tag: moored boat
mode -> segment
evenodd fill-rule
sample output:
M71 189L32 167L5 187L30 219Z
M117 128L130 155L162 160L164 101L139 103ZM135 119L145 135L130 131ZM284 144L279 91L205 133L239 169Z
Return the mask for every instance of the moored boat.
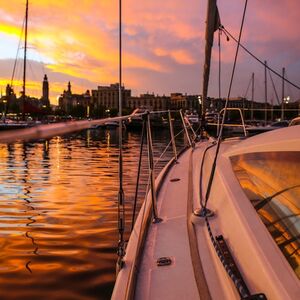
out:
M300 165L300 135L297 128L290 127L263 134L244 140L237 138L225 140L220 149L220 154L213 185L211 187L209 200L206 205L204 199L209 187L211 168L213 164L216 148L216 144L213 139L201 141L180 156L177 163L171 162L157 180L157 216L163 220L159 223L152 224L151 193L145 202L130 238L124 259L125 264L118 275L112 299L293 299L298 299L300 288L299 279L300 275L299 242L299 208L300 182L297 175ZM213 212L213 216L202 216L197 213L201 205ZM236 289L232 279L238 283Z
M300 166L300 134L296 127L283 128L252 137L223 139L224 124L230 93L230 87L217 140L202 134L200 138L194 135L194 140L190 139L185 131L190 147L167 165L151 187L138 216L126 247L124 240L120 239L118 250L117 277L112 299L290 299L299 299L300 291L300 229L298 225L300 218L300 183L298 173ZM207 96L211 51L214 29L219 18L215 0L208 3L205 61L202 106L202 113ZM247 4L246 0L232 75L233 78ZM149 182L153 181L154 174L150 168ZM246 136L244 122L241 126ZM151 142L148 151L151 158Z

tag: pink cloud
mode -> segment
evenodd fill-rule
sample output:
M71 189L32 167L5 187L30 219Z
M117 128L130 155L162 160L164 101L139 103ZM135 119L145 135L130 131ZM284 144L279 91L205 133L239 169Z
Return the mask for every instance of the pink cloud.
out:
M201 91L200 79L203 65L204 31L206 12L206 1L193 0L187 1L171 0L159 1L142 0L138 1L128 0L123 3L124 60L125 82L132 85L137 93L147 90L147 84L151 82L158 93L174 89L184 92L197 93ZM118 80L118 1L104 0L99 1L93 0L80 1L75 4L73 0L56 1L48 0L30 0L30 42L52 63L48 65L48 71L52 73L54 82L59 74L62 86L70 79L86 80L83 88L114 82ZM300 81L296 65L300 60L299 55L300 45L299 41L298 13L300 9L300 1L294 0L281 1L267 0L249 0L242 42L252 51L263 59L268 59L277 69L284 65L290 65L289 74L294 81ZM244 2L239 0L219 0L218 3L222 22L231 33L238 37L239 29ZM0 20L2 24L16 28L21 26L24 15L24 0L8 1L0 0ZM222 38L222 57L225 71L230 69L236 45L233 41L227 42ZM238 69L246 79L254 67L253 61L246 55L241 52L238 60L241 65ZM213 55L212 67L216 68L218 56L216 40ZM215 95L215 81L212 80L211 92ZM168 81L168 89L163 85ZM167 76L173 79L167 81ZM192 76L198 76L195 80Z

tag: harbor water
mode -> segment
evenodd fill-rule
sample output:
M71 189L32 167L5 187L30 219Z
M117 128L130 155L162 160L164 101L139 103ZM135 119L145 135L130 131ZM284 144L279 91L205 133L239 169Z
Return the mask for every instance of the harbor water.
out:
M110 299L115 279L116 247L118 239L117 222L118 164L118 130L106 130L100 129L84 131L70 135L27 143L0 144L0 295L0 299L48 299L71 299ZM136 183L140 141L140 132L124 132L124 187L127 212L126 215L127 227L129 230ZM156 159L160 156L170 139L168 130L153 131L153 142ZM144 198L148 179L148 167L145 146L139 195L139 206ZM155 168L157 174L172 156L171 146ZM183 146L183 138L181 134L178 143L179 148Z

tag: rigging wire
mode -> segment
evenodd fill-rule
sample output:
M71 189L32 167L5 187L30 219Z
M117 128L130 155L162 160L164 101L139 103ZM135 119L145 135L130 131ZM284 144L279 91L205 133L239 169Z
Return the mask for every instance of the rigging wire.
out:
M118 204L118 221L119 239L117 251L118 257L117 268L120 269L123 267L124 263L123 258L125 254L125 242L124 238L125 224L125 203L123 185L123 165L122 142L122 121L120 118L119 123L119 181ZM119 0L119 117L122 117L122 0Z
M219 72L218 77L218 85L219 95L219 99L221 99L221 36L222 32L219 28L218 35L218 53L219 51L218 56L219 54L218 61L219 59L218 65L219 65L218 67L219 69L218 74Z
M154 168L155 168L165 154L170 146L171 146L172 142L171 140L167 145L164 150L161 154L160 157L157 158L154 164ZM174 139L185 131L184 130L183 128L181 131L177 133L174 137Z
M246 98L248 94L249 89L252 82L252 75L251 77L248 84L246 91L243 98Z
M226 112L227 110L233 82L237 61L240 45L241 36L242 36L243 29L245 18L247 8L248 0L245 0L245 4L243 14L239 35L238 42L235 55L230 82L229 86L228 93L225 104L220 131L217 140L217 144L216 151L211 171L205 197L204 209L206 210L207 203L209 198L216 167L217 160L219 152L221 141L223 134L223 130L226 116Z
M16 70L17 63L20 49L21 47L21 43L24 30L25 22L25 17L23 20L22 30L21 28L21 33L18 45L16 56L14 63L12 75L11 80L11 87L13 87L13 83Z
M139 159L138 166L138 171L136 183L136 187L135 194L133 210L132 216L131 231L133 231L134 225L135 223L136 211L138 196L138 192L140 177L141 167L142 163L143 147L145 136L145 129L146 125L145 118L143 121L141 138L140 149Z
M237 43L238 43L240 47L256 60L261 64L262 64L264 67L265 63L244 46L226 29L222 24L220 27L223 32L230 37ZM283 80L299 90L300 90L300 86L294 83L289 80L267 65L267 69L276 75Z
M200 178L203 178L203 174L205 158L208 151L210 149L215 146L216 146L216 142L213 142L210 146L206 147L206 148L203 153L202 158L200 170ZM200 180L200 185L199 189L200 197L200 203L202 209L204 207L203 194L203 180Z
M32 63L29 59L28 61L28 64L33 77L34 81L37 81L37 77L35 73L34 72L33 65L32 67Z

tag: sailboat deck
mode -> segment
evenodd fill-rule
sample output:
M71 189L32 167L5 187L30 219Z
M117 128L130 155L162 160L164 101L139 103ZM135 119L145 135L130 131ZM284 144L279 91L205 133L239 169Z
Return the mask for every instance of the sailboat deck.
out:
M232 283L226 273L219 260L213 253L212 245L208 242L209 236L203 219L193 216L193 209L199 207L199 196L200 166L205 147L202 143L198 143L194 150L190 149L180 157L179 163L172 167L165 180L158 197L158 215L164 222L150 226L145 243L144 251L140 266L135 293L135 299L239 299ZM172 263L168 266L157 266L157 259L161 257L171 257ZM230 146L237 141L233 140L224 144L224 149ZM212 218L211 225L214 230L217 226ZM181 179L176 181L171 179Z
M200 207L200 171L205 149L212 146L212 141L204 141L196 144L195 148L188 150L180 156L178 164L173 165L165 170L164 175L159 175L157 181L159 188L157 203L158 216L164 220L160 223L152 224L145 231L143 246L138 248L146 222L146 216L151 217L150 194L140 213L126 250L125 267L120 271L116 284L118 288L114 290L113 299L123 299L122 295L126 293L130 299L170 299L241 299L236 288L227 273L215 250L204 219L193 214L194 209ZM299 299L299 281L288 263L242 189L234 173L230 159L231 155L271 151L281 151L287 149L295 152L299 147L299 143L294 143L295 139L299 134L297 128L288 128L275 132L265 133L264 136L253 137L245 140L235 139L226 140L222 144L208 205L216 216L208 218L213 238L222 235L245 282L251 294L257 294L264 293L268 299ZM205 195L216 147L212 147L206 154L203 166L203 195ZM162 257L167 257L171 259L171 265L157 266L157 260ZM279 134L283 134L283 138L278 139ZM290 140L289 147L285 144ZM136 249L141 249L139 253Z
M151 226L146 241L144 255L141 264L137 283L136 296L137 299L197 299L199 298L196 280L190 280L194 278L194 274L190 251L187 224L188 177L186 168L189 164L190 154L190 150L180 158L179 163L174 166L167 176L164 184L158 198L158 209L159 217L163 219L161 223ZM172 261L171 265L157 267L156 260L161 257L170 257ZM176 181L170 181L173 179L180 179Z

